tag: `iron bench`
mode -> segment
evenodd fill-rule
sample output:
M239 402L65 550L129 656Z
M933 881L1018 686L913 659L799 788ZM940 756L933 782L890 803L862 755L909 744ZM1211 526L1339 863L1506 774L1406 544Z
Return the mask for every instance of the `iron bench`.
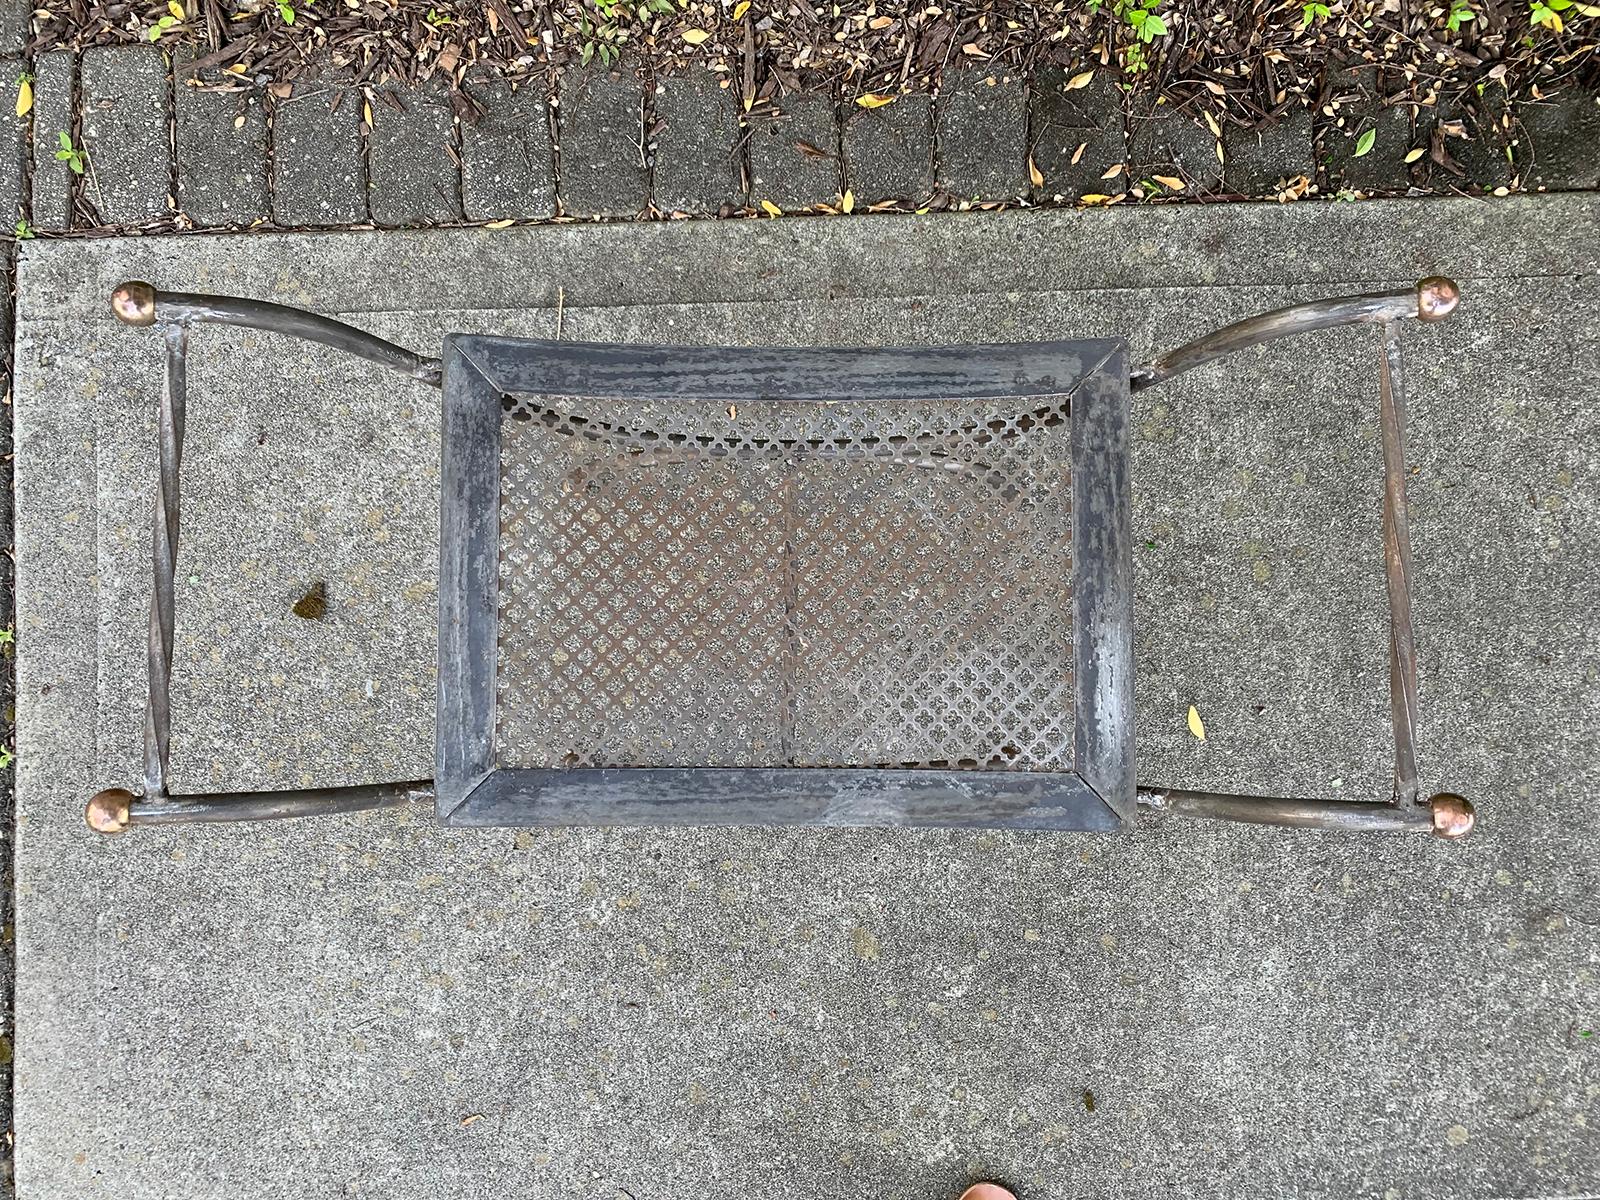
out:
M118 286L111 304L121 322L163 330L167 370L160 412L143 790L105 789L88 802L87 824L109 834L135 825L316 815L432 800L440 823L453 826L708 824L911 825L1112 831L1150 812L1336 830L1470 832L1474 806L1450 792L1421 799L1416 764L1417 661L1411 614L1399 320L1447 318L1460 297L1450 280L1430 277L1411 290L1302 304L1240 322L1139 366L1120 339L954 347L801 350L616 346L451 334L433 359L320 315L261 301L158 291L143 281ZM168 785L174 594L189 328L214 322L289 334L351 353L444 389L435 779L352 787L251 793L173 794ZM1132 732L1132 625L1128 397L1226 354L1279 337L1354 323L1380 325L1385 564L1389 607L1394 792L1373 802L1247 796L1135 784Z

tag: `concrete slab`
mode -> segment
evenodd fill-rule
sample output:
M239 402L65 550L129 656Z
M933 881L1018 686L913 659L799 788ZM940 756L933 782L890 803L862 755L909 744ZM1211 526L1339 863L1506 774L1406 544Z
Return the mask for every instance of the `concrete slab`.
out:
M743 206L745 197L739 126L733 93L720 85L724 76L696 66L683 74L658 77L653 101L654 113L652 198L656 207L664 212L713 213Z
M1009 1178L1026 1197L1583 1196L1600 1176L1593 1000L1600 944L1600 820L1582 798L1596 756L1600 516L1592 502L1595 345L1562 318L1596 304L1598 199L1578 195L1505 201L1194 207L238 238L96 240L23 246L16 406L19 701L17 1164L22 1199L90 1196L683 1194L706 1185L750 1195L948 1195L977 1174ZM553 334L585 339L908 343L1115 333L1160 346L1279 301L1378 286L1437 268L1457 274L1469 297L1456 323L1408 330L1426 780L1479 798L1483 829L1462 846L1199 825L1146 826L1127 838L726 830L441 833L420 813L95 840L79 822L86 795L135 774L158 338L113 326L104 295L122 275L309 305L425 348L449 328ZM438 396L324 353L271 338L208 330L195 338L179 601L176 772L187 783L331 782L426 772L431 755ZM1372 337L1349 330L1256 352L1136 399L1134 469L1140 778L1369 797L1384 790L1384 643ZM330 614L315 624L286 615L302 588L326 580ZM1190 702L1207 718L1204 744L1184 728Z
M55 158L60 134L74 135L72 98L74 55L66 51L53 51L37 57L35 68L35 104L32 116L33 134L37 149L31 183L32 223L39 230L58 231L69 228L72 216L71 198L75 179L66 162Z
M274 148L272 202L274 220L281 225L310 226L360 223L368 219L368 174L363 144L363 95L353 86L349 69L336 69L326 60L295 83L292 95L272 106Z
M169 214L172 195L168 65L163 51L149 47L94 47L83 52L80 68L82 142L91 170L86 193L105 225L128 224Z
M0 54L8 56L19 56L23 53L30 31L33 6L25 0L0 0Z
M373 127L369 135L368 163L370 182L369 208L375 224L402 227L462 219L462 177L455 146L455 121L447 85L437 77L417 87L379 89L372 100Z
M228 79L227 73L215 73L197 81L190 67L196 56L192 49L181 52L175 62L175 112L179 208L199 226L244 225L269 217L269 182L268 136L263 92L252 86Z
M1587 189L1600 187L1600 105L1595 98L1575 89L1547 102L1526 102L1519 105L1520 130L1517 140L1517 160L1530 186L1543 189Z
M649 173L645 153L644 91L632 63L616 70L597 70L564 78L559 89L559 188L563 212L575 216L631 217L642 211L649 201Z
M1021 73L997 65L991 68L953 67L944 76L935 105L939 186L957 200L1005 200L1025 195L1030 185L1026 169L1028 114L1028 97Z
M1329 192L1350 188L1367 196L1405 191L1411 174L1404 160L1414 145L1412 118L1407 105L1385 103L1386 88L1374 66L1359 66L1336 72L1331 70L1326 85L1332 95L1333 117L1325 119L1320 128L1320 149L1326 168Z
M1223 167L1226 186L1230 191L1254 197L1271 197L1286 182L1300 176L1314 179L1316 171L1312 144L1313 120L1310 109L1293 108L1272 124L1260 129L1227 128L1224 132L1225 161Z
M788 212L838 200L842 192L839 125L833 95L819 86L818 90L788 93L776 100L772 108L750 118L748 146L751 177L750 200L755 207L766 201Z
M1159 175L1185 181L1187 194L1200 195L1217 190L1222 180L1223 160L1217 151L1218 139L1199 113L1165 104L1151 104L1146 100L1128 117L1128 174L1132 182L1148 181ZM1165 189L1166 185L1155 183L1156 187Z
M1068 87L1077 74L1048 63L1037 68L1031 90L1033 147L1030 154L1043 183L1034 188L1035 199L1076 199L1086 194L1117 195L1127 191L1127 151L1121 93L1111 72L1099 71L1084 85ZM1124 168L1107 178L1107 173L1120 166Z
M465 215L474 220L549 217L556 211L554 158L549 98L537 81L524 81L515 89L502 76L470 79L466 91L485 108L477 124L462 124L462 192Z
M842 138L846 180L858 203L867 204L898 200L915 207L929 197L934 185L934 149L931 102L927 95L913 94L898 96L889 104L875 108L853 107L843 121Z

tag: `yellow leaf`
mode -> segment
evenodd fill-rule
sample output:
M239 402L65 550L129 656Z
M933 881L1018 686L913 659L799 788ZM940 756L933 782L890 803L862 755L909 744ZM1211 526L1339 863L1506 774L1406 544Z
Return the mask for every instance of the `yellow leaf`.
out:
M847 214L853 212L854 202L853 191L848 189L842 194L840 209Z
M892 95L885 95L873 93L866 93L856 98L856 102L859 106L870 109L881 107L890 103L896 98Z
M1028 170L1031 183L1036 188L1042 188L1044 185L1044 179L1043 175L1039 170L1031 156L1028 159Z
M1209 110L1205 110L1202 115L1214 137L1220 139L1222 135L1220 127L1216 119Z
M25 117L33 106L34 101L32 85L28 80L22 80L19 86L15 109L17 118Z
M1154 175L1152 178L1158 183L1172 191L1182 191L1186 189L1186 185L1183 180L1172 176Z
M1187 719L1188 727L1193 736L1202 741L1206 739L1204 724L1195 706L1191 705L1188 710Z
M735 6L733 10L732 16L734 20L741 20L750 7L750 0L741 0Z
M1421 158L1426 152L1424 148L1418 147L1409 151L1405 157L1404 162L1408 164L1415 162Z
M174 19L181 22L186 19L185 11L181 4L176 0L169 0L167 7Z
M1088 85L1092 80L1094 72L1092 69L1073 76L1067 83L1065 89L1068 91L1080 89Z
M709 32L705 30L696 28L692 28L682 32L680 36L683 40L691 45L699 45L705 42L710 36Z
M1079 197L1080 203L1087 205L1104 204L1111 198L1107 195L1090 193Z
M369 129L375 128L372 110L370 102L363 102L363 114L364 120Z
M492 230L498 230L510 227L515 222L511 219L503 219L486 223L484 228Z
M763 210L771 216L776 217L782 215L782 210L776 205L769 200L763 199L760 203Z
M225 69L228 71L240 75L246 74L247 70L246 66L242 63L236 63Z

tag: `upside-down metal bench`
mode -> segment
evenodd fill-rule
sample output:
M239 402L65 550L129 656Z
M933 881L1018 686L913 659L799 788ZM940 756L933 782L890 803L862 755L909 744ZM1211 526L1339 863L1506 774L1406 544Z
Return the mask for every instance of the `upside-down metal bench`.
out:
M87 822L104 833L144 824L302 816L432 800L443 825L680 824L919 825L1109 831L1132 822L1140 805L1164 813L1326 829L1468 833L1473 805L1449 792L1421 801L1416 766L1417 660L1412 628L1398 320L1446 318L1460 295L1451 281L1430 277L1412 290L1308 303L1243 321L1138 367L1121 339L910 349L715 349L595 345L451 334L434 360L314 313L246 299L161 292L139 281L117 287L111 306L123 323L164 329L167 373L160 411L143 793L108 788L89 801ZM172 794L168 774L179 475L184 434L188 329L203 321L251 327L322 342L443 388L443 468L435 780L265 793ZM1380 325L1385 564L1389 605L1394 793L1381 801L1291 799L1136 786L1133 769L1128 407L1130 393L1268 339L1352 323Z

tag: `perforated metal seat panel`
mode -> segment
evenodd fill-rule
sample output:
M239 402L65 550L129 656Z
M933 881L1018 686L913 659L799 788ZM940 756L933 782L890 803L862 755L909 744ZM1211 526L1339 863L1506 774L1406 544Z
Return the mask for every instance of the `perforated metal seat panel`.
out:
M1121 343L1106 341L944 349L792 351L598 346L459 336L447 343L444 502L441 582L440 817L458 824L709 822L1113 827L1133 806L1128 694L1126 382Z

